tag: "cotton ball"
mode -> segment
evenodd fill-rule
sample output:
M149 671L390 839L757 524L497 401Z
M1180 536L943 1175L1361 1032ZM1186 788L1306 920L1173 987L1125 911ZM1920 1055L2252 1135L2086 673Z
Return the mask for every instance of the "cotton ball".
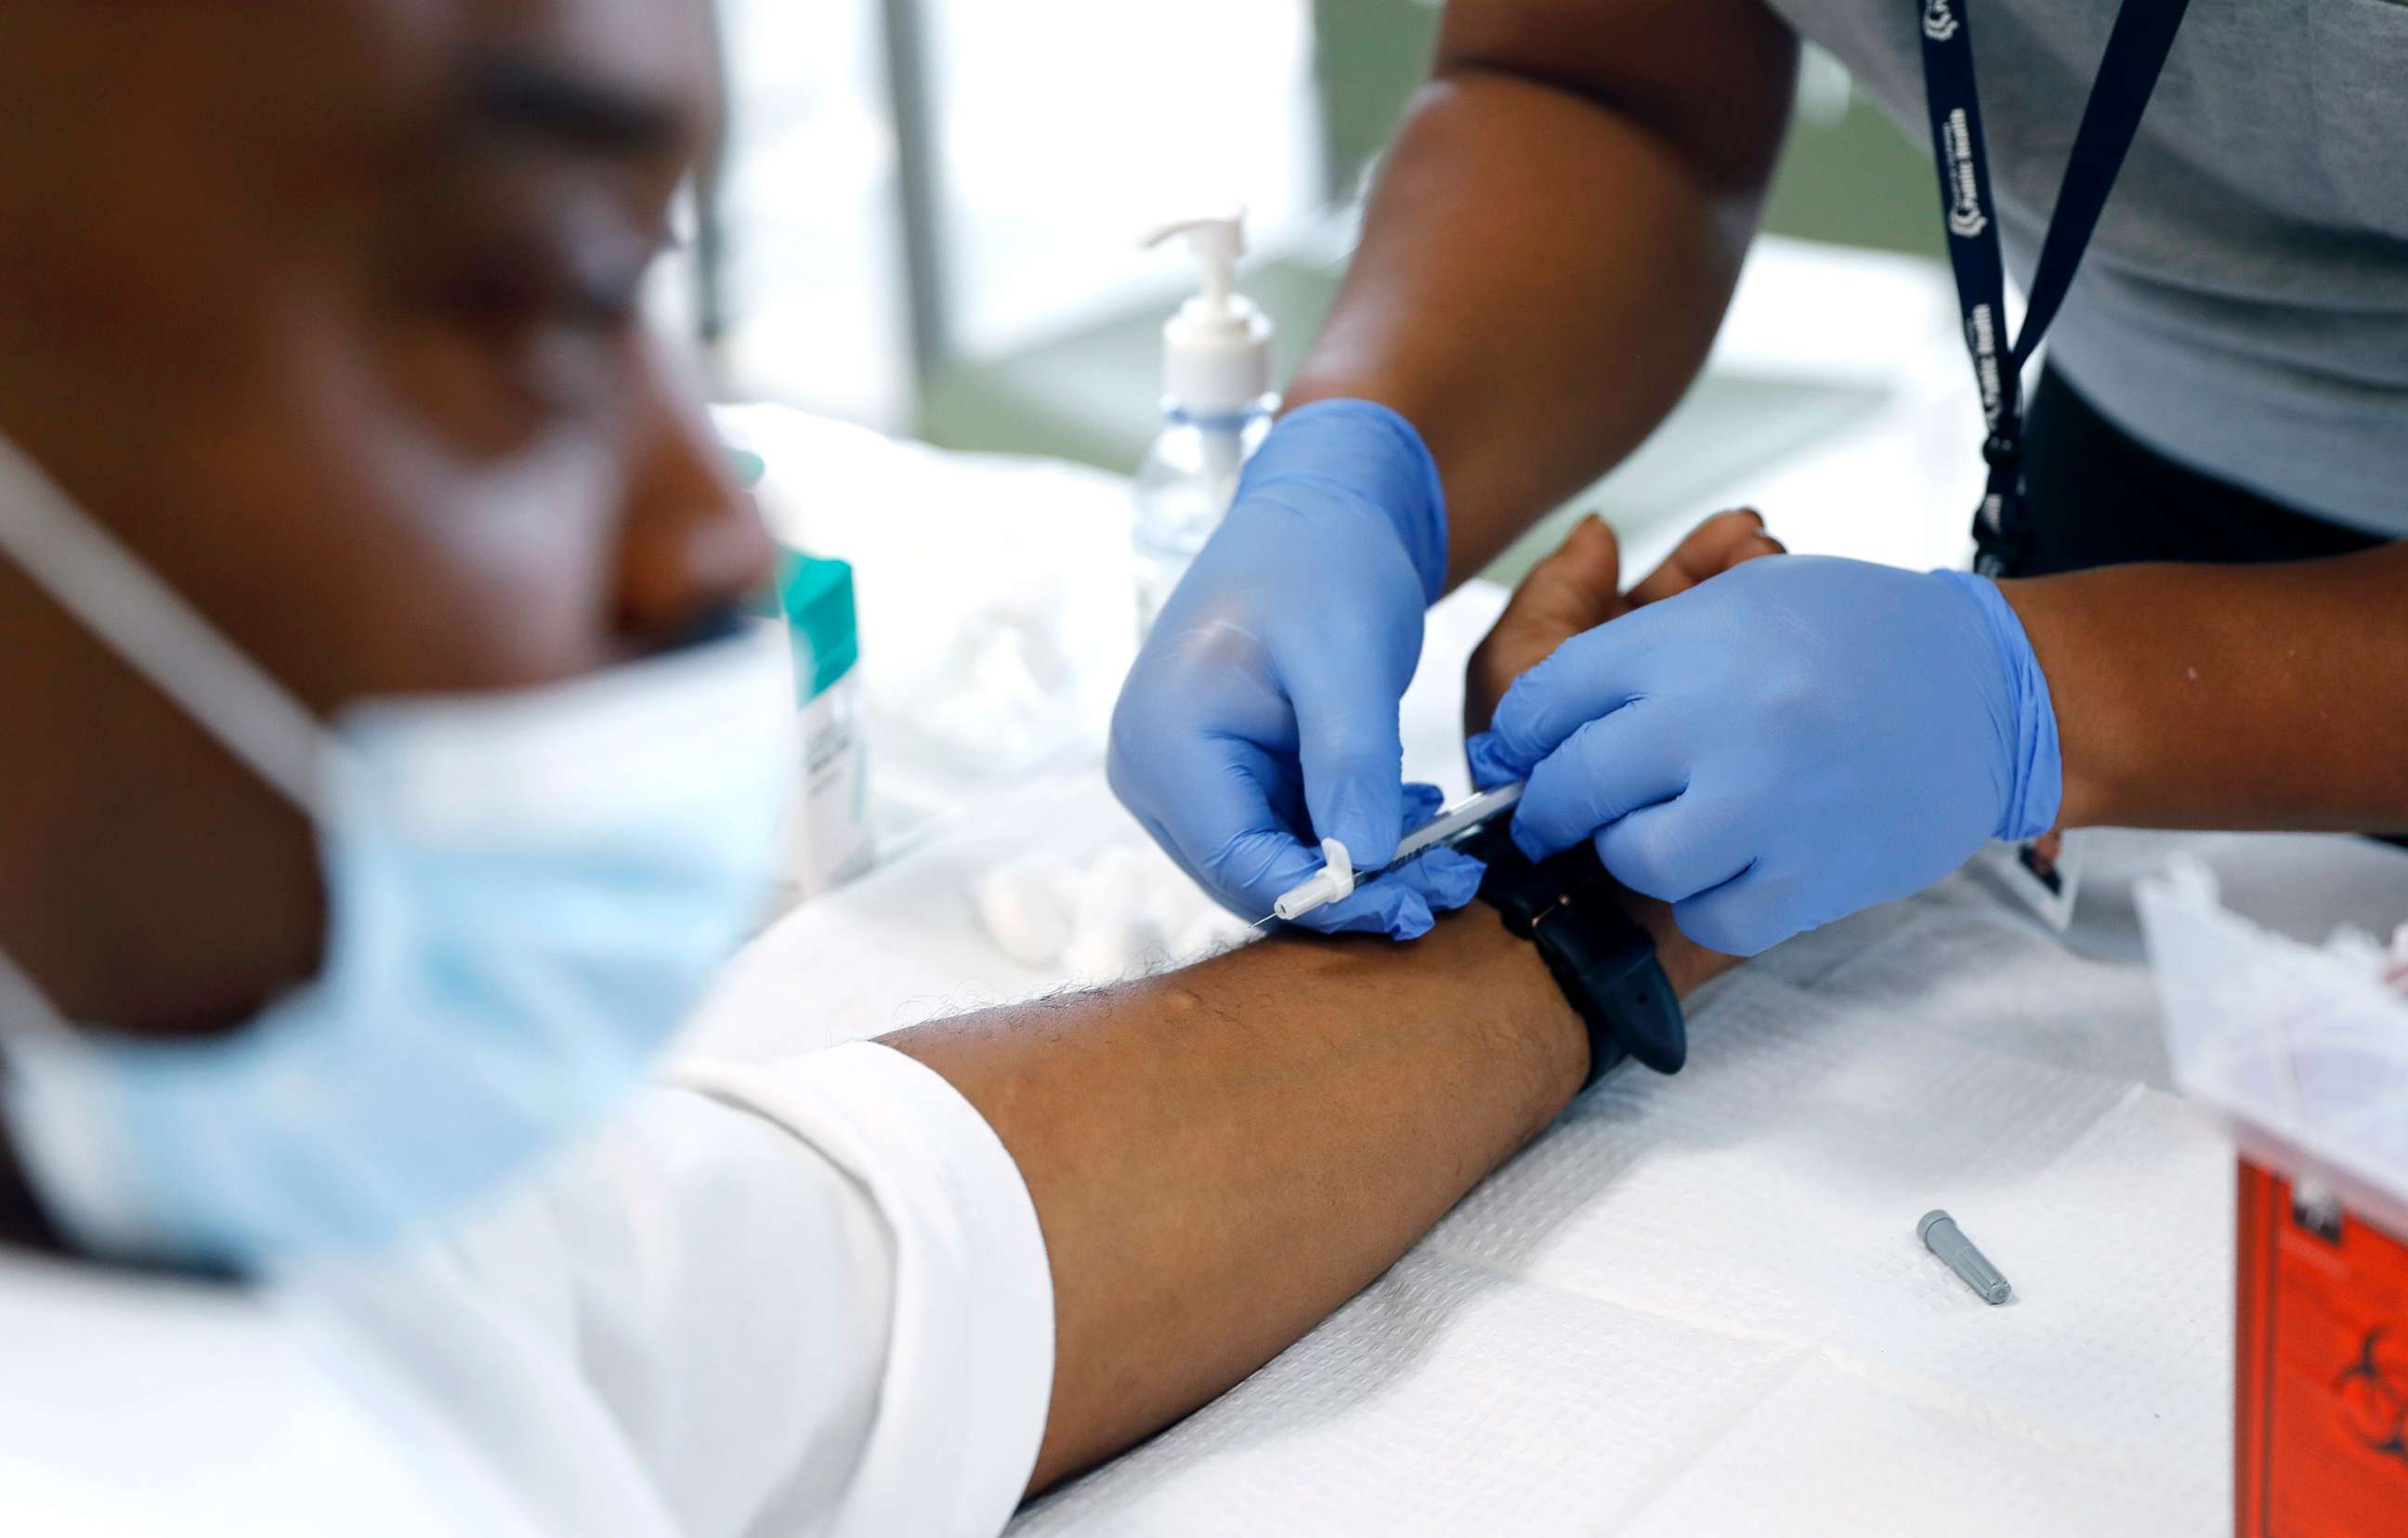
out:
M1140 916L1126 915L1114 919L1102 919L1076 930L1060 961L1072 978L1091 984L1123 980L1143 974L1164 958L1168 947L1161 931Z
M1166 932L1149 910L1144 856L1138 850L1125 847L1107 850L1080 882L1070 924L1070 936L1061 961L1074 976L1086 981L1106 981L1136 975L1164 957L1168 948Z
M1210 911L1195 915L1185 926L1177 932L1174 954L1183 961L1192 961L1228 949L1254 936L1258 932L1214 905Z
M1126 902L1166 936L1176 937L1171 952L1182 959L1244 934L1242 920L1234 919L1182 870L1158 846L1149 842L1116 846L1100 855L1089 878L1107 887L1113 900ZM1189 940L1203 938L1208 920L1223 921L1205 944L1190 945Z
M1080 909L1082 916L1092 909L1107 909L1138 914L1154 920L1153 901L1154 885L1146 851L1132 845L1119 845L1105 849L1087 869L1079 890Z
M1140 863L1144 883L1146 909L1154 921L1168 935L1183 936L1196 929L1200 919L1212 915L1226 916L1225 911L1169 858L1155 846L1148 845L1140 851ZM1182 945L1181 954L1188 953Z
M1089 877L1092 903L1129 903L1131 911L1140 913L1162 944L1145 959L1188 961L1226 948L1251 936L1255 932L1215 902L1154 844L1117 846L1099 858Z
M1055 856L1037 855L1010 862L991 871L979 881L972 894L974 907L990 939L1006 956L1025 966L1042 969L1061 960L1072 938L1081 880L1067 862Z
M1163 961L1187 962L1228 949L1256 936L1257 930L1219 904L1154 843L1132 843L1111 847L1096 859L1082 887L1081 916L1073 928L1099 935L1085 957L1096 963L1097 974L1116 975ZM1141 914L1145 924L1137 934L1104 940L1109 916L1116 912Z

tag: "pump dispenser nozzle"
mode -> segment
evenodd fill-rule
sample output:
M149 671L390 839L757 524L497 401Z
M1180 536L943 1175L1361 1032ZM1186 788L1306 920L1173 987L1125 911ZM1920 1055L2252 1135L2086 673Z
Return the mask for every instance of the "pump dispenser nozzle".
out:
M1199 270L1200 293L1187 302L1165 328L1167 392L1173 407L1197 417L1228 415L1250 410L1270 392L1272 324L1259 308L1235 290L1237 264L1245 252L1244 210L1240 207L1214 215L1169 222L1149 233L1141 243L1149 249L1184 235Z

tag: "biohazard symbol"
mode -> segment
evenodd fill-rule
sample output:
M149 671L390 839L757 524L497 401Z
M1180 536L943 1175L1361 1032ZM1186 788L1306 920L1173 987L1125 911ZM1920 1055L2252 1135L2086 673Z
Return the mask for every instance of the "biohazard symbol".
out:
M2334 1384L2350 1433L2376 1454L2408 1464L2408 1344L2394 1337L2388 1326L2378 1326L2368 1332L2357 1359L2342 1372Z

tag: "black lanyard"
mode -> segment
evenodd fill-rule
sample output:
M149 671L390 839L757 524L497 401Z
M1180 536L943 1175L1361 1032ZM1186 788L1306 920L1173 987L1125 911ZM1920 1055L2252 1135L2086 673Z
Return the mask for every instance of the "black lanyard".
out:
M1975 524L1982 573L1995 577L2013 567L2028 535L2023 468L2021 373L2061 306L2125 159L2186 9L2189 0L2124 0L2073 144L2053 219L2045 235L2022 333L2009 347L2005 339L2004 271L1986 155L1967 15L1971 0L1911 0L1919 13L1928 109L1951 261L1988 428L1983 453L1989 466L1988 487Z

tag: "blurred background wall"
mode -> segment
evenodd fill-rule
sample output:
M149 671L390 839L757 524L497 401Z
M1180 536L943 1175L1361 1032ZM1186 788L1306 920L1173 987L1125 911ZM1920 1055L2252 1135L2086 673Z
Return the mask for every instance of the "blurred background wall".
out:
M1251 206L1255 251L1246 286L1281 321L1284 370L1310 340L1335 291L1367 172L1426 71L1439 13L1433 0L724 0L735 121L724 171L702 194L679 305L709 341L722 395L779 400L953 447L1048 453L1126 470L1154 429L1159 324L1185 292L1186 271L1177 254L1139 252L1133 237L1150 220L1240 200ZM1798 124L1768 221L1776 233L1937 257L1928 156L1853 91L1837 64L1811 51L1801 81ZM1742 389L1684 408L1693 432L1710 434L1734 413L1760 419L1767 403Z

